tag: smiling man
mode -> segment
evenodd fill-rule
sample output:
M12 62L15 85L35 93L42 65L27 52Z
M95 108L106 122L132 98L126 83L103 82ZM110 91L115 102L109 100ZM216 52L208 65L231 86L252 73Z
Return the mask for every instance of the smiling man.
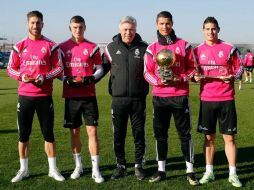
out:
M166 178L166 163L168 148L168 131L172 114L175 120L175 124L181 143L181 148L186 164L187 179L191 185L197 185L199 184L196 178L193 170L194 156L192 139L191 134L191 119L188 93L189 95L189 87L188 80L193 76L196 71L193 50L189 43L182 39L177 37L173 28L173 21L171 13L167 11L163 11L158 14L156 19L157 33L157 40L148 46L145 56L145 67L144 74L145 78L153 87L152 91L153 97L153 122L154 134L156 141L157 158L158 164L158 169L154 174L149 181L152 182L156 182ZM156 60L157 54L165 49L172 51L175 56L175 64L170 68L174 74L170 80L166 80L160 76L158 71L161 69Z
M11 54L7 70L10 77L19 81L17 112L17 124L19 131L19 141L18 145L20 161L20 169L15 177L10 182L18 182L29 176L28 166L29 146L29 138L31 133L34 114L36 111L45 142L45 151L48 157L49 167L49 173L48 175L58 181L65 181L64 177L59 172L56 166L56 152L54 134L53 130L54 124L54 109L52 97L53 79L61 75L63 68L58 46L53 42L41 34L44 23L43 22L43 16L41 12L37 11L32 11L27 14L28 37L15 45Z
M125 140L129 116L130 117L132 128L132 133L134 138L135 150L135 174L138 180L142 180L146 177L142 167L145 151L145 129L146 107L146 97L149 87L143 76L144 60L144 56L147 45L141 38L139 34L136 33L137 25L136 19L130 16L126 16L121 19L119 25L119 33L113 37L113 42L109 43L105 50L103 65L109 65L110 71L109 92L112 96L112 109L111 111L112 115L114 142L114 150L116 158L117 166L111 178L116 179L127 175L125 152Z
M226 76L219 78L214 78L202 79L197 75L194 77L197 82L200 82L200 108L198 124L198 132L203 133L204 135L204 155L206 159L206 171L200 181L201 184L209 183L215 179L213 172L213 163L215 151L216 129L217 120L219 124L219 130L223 137L225 145L225 151L229 166L229 182L236 187L241 187L242 185L236 173L236 149L235 136L237 132L237 119L234 95L235 94L234 87L234 80L240 78L243 72L243 68L238 49L231 44L223 41L219 39L220 26L214 17L208 17L204 20L203 27L203 32L205 41L194 50L197 58L197 63L201 66L203 65L208 66L209 70L219 76L226 72ZM228 68L222 73L220 67Z

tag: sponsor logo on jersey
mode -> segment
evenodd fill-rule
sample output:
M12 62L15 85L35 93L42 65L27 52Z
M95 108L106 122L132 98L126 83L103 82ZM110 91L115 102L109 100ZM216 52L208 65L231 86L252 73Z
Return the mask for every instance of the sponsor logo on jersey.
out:
M115 53L117 54L121 54L121 51L119 50Z
M223 51L219 51L218 56L220 58L222 58L224 55Z
M68 67L78 67L82 68L89 67L89 63L85 62L81 62L84 61L79 57L72 57L74 58L70 61L72 62L66 62L65 66Z
M46 65L46 61L44 60L40 60L38 56L36 55L31 54L30 56L30 60L23 60L22 64L27 66L31 65L29 66L38 65Z

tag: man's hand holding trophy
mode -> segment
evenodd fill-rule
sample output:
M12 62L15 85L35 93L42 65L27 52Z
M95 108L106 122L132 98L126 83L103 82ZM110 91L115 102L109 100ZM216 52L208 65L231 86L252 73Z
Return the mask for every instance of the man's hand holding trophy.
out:
M22 74L21 78L22 82L27 83L32 83L36 85L42 85L44 81L44 77L40 74L36 75L35 68L34 66L30 66L27 73Z
M221 80L225 82L225 83L229 83L233 78L233 75L229 72L230 70L228 65L210 64L199 64L197 70L198 71L194 78L196 82L200 82L202 80Z
M156 55L156 63L157 63L159 67L158 68L158 73L161 79L161 83L165 85L169 85L174 83L180 81L180 77L175 74L171 68L171 67L175 65L176 58L174 52L168 49L161 49Z

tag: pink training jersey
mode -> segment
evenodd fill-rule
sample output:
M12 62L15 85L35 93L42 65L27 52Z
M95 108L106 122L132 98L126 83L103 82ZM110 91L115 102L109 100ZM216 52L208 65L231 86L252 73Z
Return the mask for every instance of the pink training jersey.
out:
M97 65L102 64L102 60L99 48L96 44L86 40L82 41L84 42L78 43L75 42L71 39L68 40L60 44L60 47L63 52L64 58L63 57L64 72L64 76L82 76L80 77L90 76L93 74L94 66ZM96 95L95 90L95 84L85 85L75 85L71 86L67 84L63 83L63 97L85 97L94 96Z
M149 84L153 86L152 92L153 96L165 97L182 96L189 94L189 86L188 81L196 72L196 66L195 59L192 48L189 43L184 40L178 38L174 43L167 45L162 45L157 41L149 45L146 52L144 60L145 64L144 71L144 75L145 79L149 82ZM176 57L176 64L171 68L173 72L181 78L181 81L174 84L169 85L165 85L161 84L161 80L158 71L159 66L156 62L156 56L158 52L163 49L168 49L174 52Z
M19 81L19 85L18 90L19 95L28 96L51 96L53 89L52 87L53 79L61 75L63 69L62 64L59 48L55 43L43 36L39 40L34 40L27 38L19 42L14 46L12 51L10 57L7 70L8 75L14 79ZM37 85L33 83L26 83L22 82L22 75L26 74L34 78L35 78L39 75L43 75L44 81L42 85Z
M219 40L217 44L210 46L205 42L196 47L194 51L197 59L197 63L200 64L202 69L209 73L209 71L213 75L221 76L226 75L233 75L235 80L241 77L243 70L242 62L241 61L238 50L231 44ZM227 83L221 80L217 79L207 79L205 80L201 80L200 89L200 94L201 100L206 101L222 101L233 100L235 92L234 91L234 81Z
M244 66L253 66L253 60L254 62L253 58L253 54L249 52L245 55L244 62Z

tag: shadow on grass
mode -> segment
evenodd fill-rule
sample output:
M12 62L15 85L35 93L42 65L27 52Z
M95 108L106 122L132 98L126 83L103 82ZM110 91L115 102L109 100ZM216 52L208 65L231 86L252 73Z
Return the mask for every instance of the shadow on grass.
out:
M5 95L17 94L17 92L15 93L0 93L0 95L4 96Z
M246 183L254 177L253 170L254 172L254 147L247 147L243 148L238 148L237 167L237 171L238 175L246 175L244 176L240 177L243 183ZM214 164L215 168L214 171L217 179L228 179L228 164L225 153L224 151L216 151L214 160ZM166 171L185 170L186 166L183 157L172 157L174 158L169 158L165 161L167 162ZM200 170L195 174L202 175L205 170L205 162L203 154L195 154L195 170ZM157 160L147 160L144 168L148 178L149 177L152 176L155 171L157 171ZM115 163L114 165L103 165L99 167L101 171L111 170L113 171L116 167ZM126 164L128 172L128 175L134 175L134 163L128 163ZM166 180L180 177L185 176L185 172L181 173L183 174L177 175L172 175L167 177ZM109 175L104 175L105 179L109 181L111 174ZM91 168L86 168L86 174L90 172L91 174ZM71 173L71 171L68 171L68 177ZM245 174L251 174L252 172L252 176Z
M0 132L0 134L7 134L12 133L16 133L19 131L16 129L8 129L4 130L6 129L1 129Z
M17 88L18 87L14 88L0 88L0 90L14 90L15 89L16 91Z

